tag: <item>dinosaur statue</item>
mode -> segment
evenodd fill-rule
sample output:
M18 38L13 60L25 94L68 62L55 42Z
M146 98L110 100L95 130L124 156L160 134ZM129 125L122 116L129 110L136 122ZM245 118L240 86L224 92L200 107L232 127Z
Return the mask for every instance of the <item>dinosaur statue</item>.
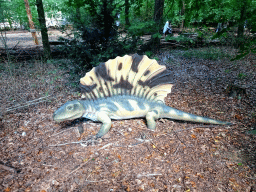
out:
M168 118L172 119L206 123L227 125L231 125L231 123L216 120L191 114L169 107L164 104L164 99L171 90L173 84L171 84L171 74L167 71L165 66L158 64L156 60L152 60L145 56L140 56L135 54L131 56L126 55L122 57L118 57L105 63L101 63L99 66L95 67L82 78L80 79L80 83L82 94L82 99L80 100L69 101L55 111L53 118L56 122L60 122L68 120L73 120L82 117L87 118L93 121L99 121L103 123L99 131L96 135L96 138L101 137L107 133L111 127L111 119L128 119L133 118L146 117L148 129L155 130L156 126L155 120L159 118Z

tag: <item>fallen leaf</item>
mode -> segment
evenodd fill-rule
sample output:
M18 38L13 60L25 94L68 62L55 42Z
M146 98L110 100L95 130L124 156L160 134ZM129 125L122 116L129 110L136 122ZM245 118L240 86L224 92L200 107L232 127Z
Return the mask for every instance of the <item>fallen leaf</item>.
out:
M149 154L146 158L146 159L150 159L152 157L152 153L150 156Z
M8 187L3 191L6 192L10 192L12 190Z
M243 119L243 117L237 114L235 116L236 119L241 120Z
M190 181L190 182L193 188L194 187L195 188L196 187L196 183L194 181Z
M155 187L155 184L153 183L150 184L151 187Z
M198 138L195 136L197 135L192 134L191 137L194 139Z

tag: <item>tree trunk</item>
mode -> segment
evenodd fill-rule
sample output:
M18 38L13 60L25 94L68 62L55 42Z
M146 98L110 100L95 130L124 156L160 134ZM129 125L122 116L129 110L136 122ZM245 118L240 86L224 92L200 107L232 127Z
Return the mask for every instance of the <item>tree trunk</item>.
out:
M80 26L82 22L81 23L81 18L80 7L76 7L76 16L77 24L78 22Z
M155 0L154 16L154 21L159 24L161 23L163 15L164 1L165 0Z
M129 17L129 9L130 7L129 0L125 0L125 26L128 27L130 26Z
M12 29L13 29L11 17L10 19L9 15L8 13L8 18L7 19L11 30Z
M238 35L237 37L241 39L242 37L243 39L244 27L244 26L246 18L246 6L247 8L246 4L246 0L245 3L244 1L241 7L241 11L240 9L241 13L240 13L241 15L240 16L238 28Z
M38 42L38 41L37 37L36 32L32 18L32 14L31 13L29 4L28 0L24 0L25 5L28 18L29 21L30 31L34 40L36 45L40 44Z
M244 1L237 1L237 3L242 3L240 10L240 17L238 25L237 38L235 47L240 47L240 49L243 49L244 47L244 26L246 18L246 10L247 6L247 2L246 0Z
M160 32L162 27L161 24L162 26L162 21L164 5L164 0L155 0L154 16L154 20L156 23L156 31L159 33ZM155 39L152 35L151 37L152 47L151 47L154 52L158 51L160 47L160 39L159 37L155 37Z
M181 16L184 16L185 14L185 3L186 2L182 1L182 5L183 3L181 11ZM180 27L180 31L182 31L184 27L184 18L182 18L182 21Z
M38 15L39 18L38 18L40 25L41 32L42 38L43 47L44 51L44 57L47 59L51 58L51 53L48 37L46 25L44 11L42 0L36 0L36 3Z

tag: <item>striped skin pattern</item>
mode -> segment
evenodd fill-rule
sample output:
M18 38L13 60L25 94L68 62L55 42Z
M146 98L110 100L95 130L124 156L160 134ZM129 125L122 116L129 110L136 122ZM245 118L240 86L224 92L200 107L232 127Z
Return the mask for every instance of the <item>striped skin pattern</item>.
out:
M67 120L71 120L82 117L95 121L103 122L101 128L95 137L101 137L107 133L111 126L111 119L126 119L144 117L146 118L148 128L155 131L156 125L155 120L159 118L166 118L205 123L230 125L231 123L216 120L198 116L191 114L169 107L164 104L164 99L171 90L172 86L171 81L171 74L167 71L165 66L160 65L154 60L149 59L147 56L140 56L136 54L131 56L118 57L105 63L100 64L99 66L94 68L83 77L80 81L82 95L82 99L68 102L62 106L54 113L53 117L55 121L59 122Z

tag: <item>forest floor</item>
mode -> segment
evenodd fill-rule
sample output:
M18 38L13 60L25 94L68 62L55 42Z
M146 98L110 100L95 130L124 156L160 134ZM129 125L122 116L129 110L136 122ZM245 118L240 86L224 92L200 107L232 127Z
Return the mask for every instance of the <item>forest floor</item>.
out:
M256 75L255 56L251 55L242 60L232 62L226 56L234 56L234 49L213 47L187 50L163 50L154 56L160 64L166 65L174 77L173 81L175 85L171 93L166 98L166 105L194 114L235 123L231 126L210 125L164 119L157 120L157 130L153 132L147 128L144 119L137 119L113 121L111 129L102 139L88 146L80 142L97 133L102 123L79 119L71 122L57 123L52 120L52 113L65 102L79 98L78 80L78 76L82 77L86 72L82 72L75 77L72 72L74 68L70 61L65 59L51 60L46 63L39 61L26 61L18 63L10 63L0 64L1 89L0 96L1 109L0 124L0 191L39 191L43 192L58 191L150 191L154 192L167 191L244 191L249 192L256 191L256 136L249 132L256 129ZM210 55L219 57L213 59Z

